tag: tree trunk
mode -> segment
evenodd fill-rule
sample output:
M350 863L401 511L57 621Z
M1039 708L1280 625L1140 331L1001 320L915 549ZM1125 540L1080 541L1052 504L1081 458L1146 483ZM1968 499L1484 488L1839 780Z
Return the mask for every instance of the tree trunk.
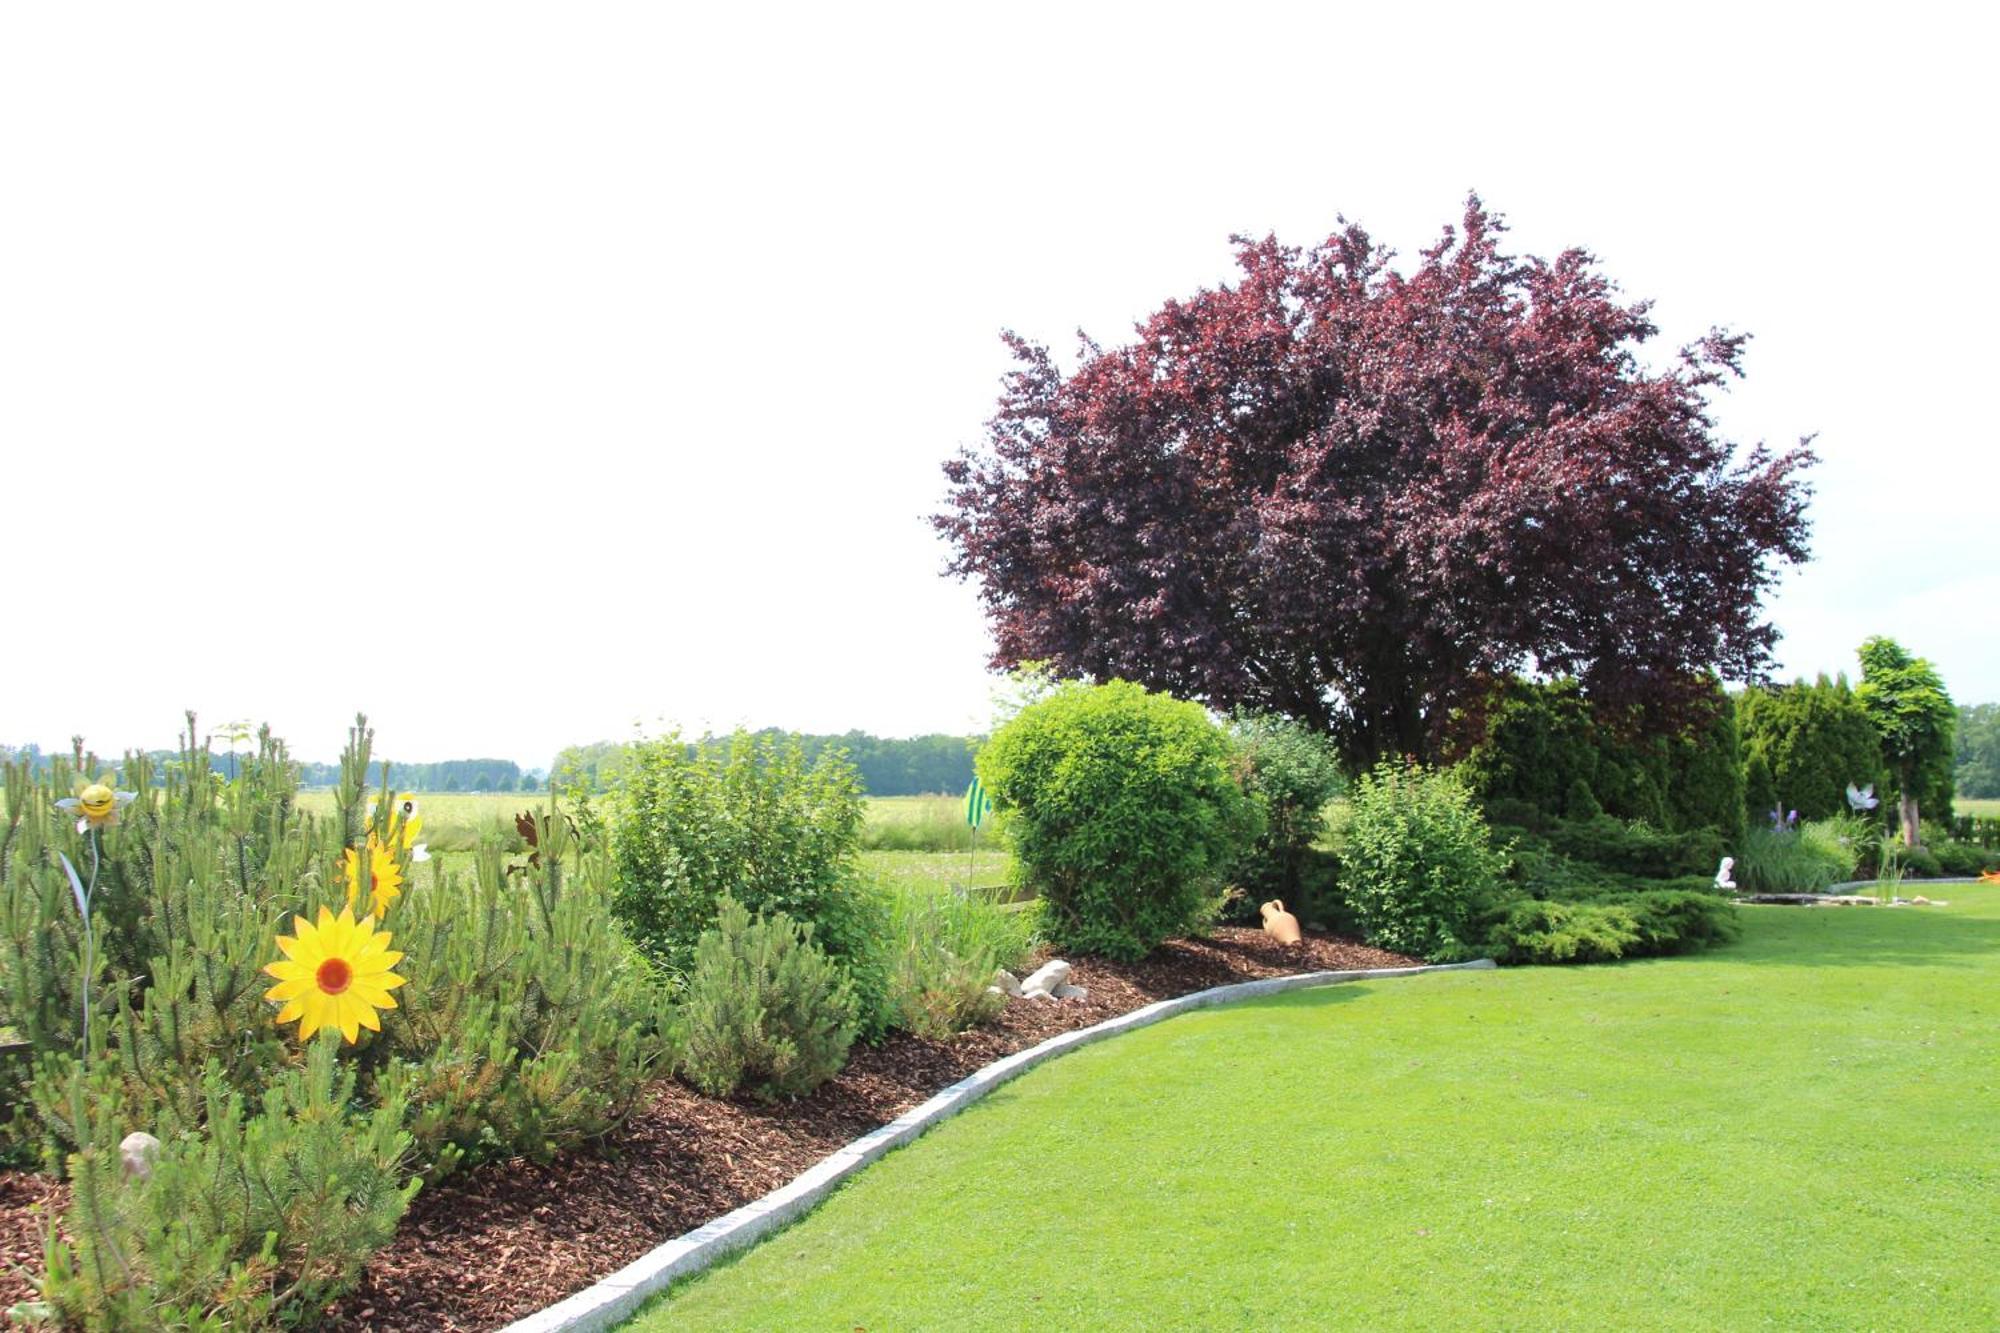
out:
M1910 788L1910 779L1906 777L1901 790L1899 803L1903 842L1908 849L1918 847L1920 826L1918 799Z

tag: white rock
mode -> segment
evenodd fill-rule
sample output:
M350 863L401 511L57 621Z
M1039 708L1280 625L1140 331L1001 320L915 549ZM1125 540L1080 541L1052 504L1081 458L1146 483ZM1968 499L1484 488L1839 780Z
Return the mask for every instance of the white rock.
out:
M1023 993L1023 987L1021 982L1016 976L1006 969L998 969L995 976L996 986L988 989L996 989L1012 997L1019 998Z
M1052 959L1021 982L1023 992L1040 991L1053 993L1061 986L1067 983L1072 966L1064 960Z
M1088 988L1065 983L1056 987L1050 992L1055 999L1083 999L1088 997Z
M153 1159L162 1145L154 1135L141 1131L136 1131L127 1135L119 1145L122 1171L126 1177L144 1180L150 1177Z

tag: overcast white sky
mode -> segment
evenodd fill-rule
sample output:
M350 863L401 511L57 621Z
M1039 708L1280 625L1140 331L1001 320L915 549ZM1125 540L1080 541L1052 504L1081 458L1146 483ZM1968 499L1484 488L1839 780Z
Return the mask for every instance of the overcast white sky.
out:
M1007 362L996 335L1005 326L1067 346L1079 325L1111 342L1163 299L1227 277L1232 230L1317 241L1342 213L1411 254L1478 189L1530 251L1584 243L1678 342L1717 322L1754 333L1747 376L1721 408L1732 437L1782 443L1818 431L1815 559L1773 605L1787 671L1850 669L1859 639L1883 631L1938 662L1960 701L2000 699L2000 453L1995 437L1993 38L1962 6L1899 5L1850 20L1828 6L1108 6L732 7L264 4L0 9L0 505L11 571L0 680L0 742L168 745L183 710L271 720L304 757L331 758L356 707L372 714L381 754L412 760L496 754L540 765L561 745L669 721L904 733L976 727L987 713L986 636L972 590L939 577L945 554L923 519L941 499L940 460L979 436Z

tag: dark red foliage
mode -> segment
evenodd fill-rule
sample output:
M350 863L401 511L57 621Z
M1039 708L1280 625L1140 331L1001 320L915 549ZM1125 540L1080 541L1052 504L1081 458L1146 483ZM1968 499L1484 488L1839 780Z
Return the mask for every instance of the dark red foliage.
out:
M1435 752L1452 711L1473 701L1494 675L1525 668L1578 676L1595 697L1663 708L1707 692L1701 671L1747 680L1763 674L1775 632L1758 614L1779 562L1806 558L1807 443L1777 456L1759 445L1742 456L1714 433L1705 395L1738 370L1744 337L1716 331L1657 370L1641 365L1636 350L1656 333L1645 303L1622 304L1587 252L1571 249L1550 262L1501 252L1502 223L1476 200L1407 277L1355 226L1308 250L1237 238L1241 281L1162 306L1129 345L1107 351L1085 340L1078 369L1065 377L1044 348L1008 333L1016 357L985 445L948 463L949 505L934 521L956 546L952 573L978 580L996 636L996 665L1044 658L1066 672L1125 677L1217 705L1271 708L1336 733L1354 759Z

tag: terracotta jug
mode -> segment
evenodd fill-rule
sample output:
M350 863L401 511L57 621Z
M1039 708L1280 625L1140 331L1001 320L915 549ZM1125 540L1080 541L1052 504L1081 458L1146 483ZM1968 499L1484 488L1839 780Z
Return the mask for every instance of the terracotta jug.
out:
M1264 931L1283 944L1294 945L1301 943L1301 930L1297 918L1286 910L1282 900L1273 900L1260 905Z

